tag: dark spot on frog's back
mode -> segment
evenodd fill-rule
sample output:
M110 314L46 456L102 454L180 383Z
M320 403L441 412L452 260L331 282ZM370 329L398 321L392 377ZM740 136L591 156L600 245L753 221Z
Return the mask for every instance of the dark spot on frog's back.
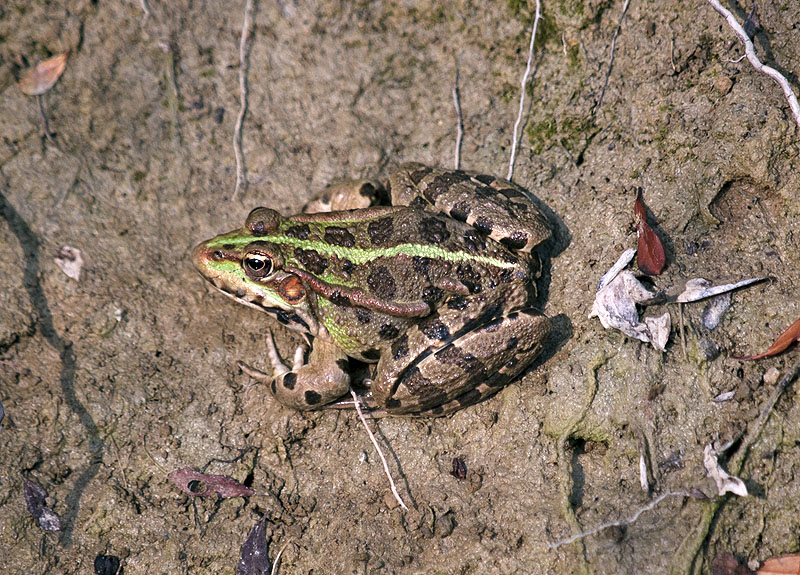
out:
M470 252L482 251L486 249L486 243L485 236L481 234L475 229L469 229L464 234L463 239L466 250Z
M334 290L331 294L329 300L335 305L342 307L348 307L353 306L349 298L341 293L339 290Z
M491 185L496 179L494 176L488 175L480 174L474 176L474 179L483 184L487 185Z
M393 359L397 360L408 355L409 350L408 343L408 336L404 335L401 337L392 344L391 350Z
M380 339L387 341L395 339L399 334L399 329L395 326L391 324L387 323L387 324L382 325L379 331L379 335Z
M473 227L483 234L488 235L492 233L494 225L492 221L485 218L478 218L473 225Z
M436 304L441 300L444 294L443 290L440 289L433 286L429 286L424 288L421 295L421 299L433 309Z
M436 199L442 194L446 192L455 184L466 181L470 179L464 172L458 171L453 171L436 176L427 187L424 192L425 197L432 203L435 203Z
M308 239L310 232L310 227L306 224L300 224L288 228L285 233L287 236L299 239L304 240Z
M474 294L482 291L481 279L481 275L473 269L471 265L467 263L468 264L459 264L456 271L458 279L469 289L470 293Z
M448 328L438 317L432 316L432 318L425 321L421 327L421 331L430 339L441 341L447 341L450 337L450 333Z
M358 322L362 324L366 324L370 323L372 318L372 314L371 310L361 307L357 307L355 310L355 315Z
M296 248L294 254L297 260L310 272L318 275L324 273L328 266L328 260L317 252L313 250L304 250L300 248Z
M452 310L462 311L466 309L468 305L468 301L466 297L459 295L455 295L448 298L447 303L447 307Z
M397 289L396 283L390 270L385 266L376 266L370 273L367 279L367 283L372 293L381 298L392 298L396 295Z
M472 208L465 202L457 202L450 211L450 215L452 218L462 222L465 222Z
M429 217L421 219L418 226L419 234L422 242L432 244L439 244L445 241L450 237L450 233L444 221L435 217Z
M522 248L526 245L528 241L528 237L526 233L518 231L519 232L514 232L511 236L500 239L500 243L511 249L518 250Z
M370 240L374 245L379 246L387 244L391 239L394 233L394 225L392 217L384 217L369 223L367 230Z
M311 390L307 390L304 395L305 400L308 405L316 405L320 403L321 399L320 394Z
M330 226L326 228L324 235L324 241L329 244L348 248L355 246L355 240L353 235L346 229L336 226Z

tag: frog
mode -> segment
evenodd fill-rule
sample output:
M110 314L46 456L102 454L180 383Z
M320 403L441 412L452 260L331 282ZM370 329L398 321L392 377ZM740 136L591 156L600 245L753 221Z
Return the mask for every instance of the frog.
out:
M367 405L380 414L415 417L445 415L489 397L525 371L540 354L551 336L551 320L537 308L537 283L543 267L536 248L551 238L552 230L547 218L524 189L508 180L476 172L432 167L413 162L395 168L386 185L366 179L332 185L313 198L300 213L286 218L269 206L252 209L242 227L200 243L193 249L193 265L214 288L238 302L269 314L280 324L303 334L304 342L297 346L290 366L285 363L276 348L270 327L265 328L271 375L252 369L248 373L265 381L274 399L288 407L302 411L347 404L351 388L350 359L372 364L374 376L368 380Z

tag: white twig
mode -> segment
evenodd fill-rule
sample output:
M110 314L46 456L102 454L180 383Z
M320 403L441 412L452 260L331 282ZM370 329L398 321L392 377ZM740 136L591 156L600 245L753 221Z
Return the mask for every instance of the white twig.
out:
M730 11L723 7L718 0L708 0L709 4L720 14L725 18L728 24L745 46L745 54L748 60L757 71L770 77L778 83L782 90L791 110L793 116L800 130L800 104L788 81L780 72L769 66L762 64L755 52L754 46L749 37Z
M668 492L661 495L656 498L647 505L637 510L632 516L627 519L606 523L587 531L582 532L567 538L548 545L549 549L553 550L565 545L595 534L610 527L624 526L635 522L645 512L652 510L663 500L670 497L686 497L690 495L683 491Z
M390 483L391 489L397 501L404 510L408 510L408 507L406 506L398 492L389 470L387 462L381 449L374 435L370 429L362 412L357 394L352 389L350 392L353 398L355 407L359 417L381 459L385 473Z
M284 551L288 545L286 542L279 551L273 563L271 571L271 575L277 575L279 571L281 557Z
M146 21L151 15L150 9L147 0L140 0L140 6L144 13L143 21Z
M630 0L625 0L620 17L611 42L609 63L607 72L601 92L597 102L593 108L591 113L593 114L600 106L604 98L605 93L613 67L615 48L616 41L620 31L624 17L629 6Z
M460 159L463 135L463 124L458 85L459 83L460 71L457 63L455 81L452 93L455 108L457 116L457 133L455 150L454 155L454 167L457 171L460 167Z
M525 72L521 81L521 90L518 114L513 130L512 143L507 180L512 180L517 149L519 136L519 129L521 125L523 116L526 86L528 82L531 71L533 58L533 51L538 23L541 17L540 4L540 0L536 0L536 7L535 16L531 31L530 42L526 67Z
M247 78L248 56L248 41L250 33L253 8L253 0L246 0L239 51L239 76L240 98L240 108L234 131L233 144L236 163L236 182L232 199L236 198L241 190L247 188L246 171L242 149L242 128L247 109Z

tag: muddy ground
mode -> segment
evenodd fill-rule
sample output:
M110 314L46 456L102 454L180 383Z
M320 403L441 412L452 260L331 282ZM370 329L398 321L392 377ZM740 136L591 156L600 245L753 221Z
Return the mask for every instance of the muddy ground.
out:
M745 363L730 357L759 352L799 316L800 222L798 132L778 85L751 69L732 33L705 2L632 2L621 27L606 88L612 42L624 2L544 2L533 84L514 178L550 207L558 235L548 247L547 312L558 329L542 361L492 399L451 416L430 420L383 419L378 433L410 512L396 507L369 439L352 412L295 413L281 407L235 367L238 359L266 369L264 334L274 321L212 292L190 266L190 248L199 241L240 225L251 208L263 204L290 214L331 180L385 176L401 161L452 166L456 121L451 95L458 61L464 124L463 168L506 174L532 15L524 3L257 2L249 72L249 110L243 130L249 189L232 201L236 169L231 141L239 105L238 50L244 3L151 2L147 20L138 2L11 2L0 7L0 392L5 414L0 433L0 557L6 574L90 573L97 554L118 556L126 573L233 573L241 544L257 519L267 515L271 557L285 546L281 573L709 573L711 560L722 551L757 560L799 550L800 383L786 389L756 438L757 418L776 387L763 374L773 366L785 374L799 359L796 349L774 359ZM674 327L666 353L602 328L589 314L597 280L636 238L631 231L633 186L640 186L668 249L668 268L655 282L658 289L679 290L687 278L704 277L719 282L765 275L771 280L736 294L719 327L710 331L700 322L704 303L685 306L686 352L680 345L678 308L670 306ZM627 527L612 528L552 550L548 545L608 521L624 519L662 494L696 488L715 496L701 462L704 445L737 439L725 464L740 462L749 498L667 498ZM795 1L762 2L757 51L799 89L800 9ZM45 140L36 100L21 93L14 83L18 56L34 62L71 49L66 73L44 100L55 142ZM249 498L191 500L165 479L168 472L186 465L242 480L258 493ZM44 485L63 529L45 535L28 514L22 494L23 476ZM79 283L63 274L53 259L65 244L81 250L85 263ZM289 353L299 337L277 328L279 348ZM640 487L639 453L645 453L650 493ZM467 480L450 475L455 456L467 463ZM735 397L722 403L711 400L729 390ZM741 436L748 433L755 439L745 453Z

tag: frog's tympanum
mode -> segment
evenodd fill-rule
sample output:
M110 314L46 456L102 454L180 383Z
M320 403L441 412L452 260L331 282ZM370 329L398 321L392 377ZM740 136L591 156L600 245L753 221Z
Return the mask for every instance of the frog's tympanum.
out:
M370 390L375 404L390 415L439 415L472 404L493 393L522 372L540 352L551 331L549 319L532 308L541 264L531 249L551 237L550 227L523 190L509 181L465 171L452 171L413 164L404 166L392 175L387 189L366 180L328 188L299 215L284 217L270 208L257 208L250 213L242 227L196 246L193 261L202 275L223 293L244 304L265 311L287 327L308 334L312 351L299 347L290 368L284 365L269 336L268 354L274 370L269 386L279 402L296 409L318 409L349 394L348 357L377 364Z

